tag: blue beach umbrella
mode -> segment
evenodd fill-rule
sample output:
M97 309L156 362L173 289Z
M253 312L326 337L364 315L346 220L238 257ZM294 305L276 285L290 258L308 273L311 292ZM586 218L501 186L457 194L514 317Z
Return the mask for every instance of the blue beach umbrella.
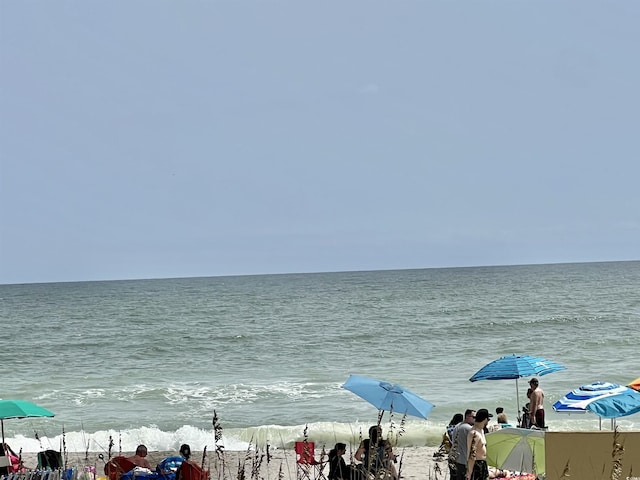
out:
M431 403L399 385L383 381L356 375L350 375L346 382L341 387L352 392L370 403L380 411L389 411L413 416L426 419L430 412L435 407Z
M634 414L640 412L640 393L628 387L608 382L594 382L594 383L582 386L573 390L557 401L553 405L553 409L559 413L580 413L593 412L601 418L606 418L613 419Z
M567 368L555 362L539 357L524 355L510 354L499 358L487 364L475 373L469 380L472 382L483 380L496 380L515 379L516 383L516 394L518 418L520 414L518 384L518 379L522 377L537 376L543 376L548 374L566 369Z

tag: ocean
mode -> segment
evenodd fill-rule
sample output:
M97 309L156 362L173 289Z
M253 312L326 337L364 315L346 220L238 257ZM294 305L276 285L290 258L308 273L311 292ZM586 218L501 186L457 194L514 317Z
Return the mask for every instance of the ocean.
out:
M36 452L46 447L73 452L107 452L111 436L114 451L130 451L143 442L151 450L176 451L181 443L190 443L193 450L215 447L212 420L215 411L224 434L220 443L229 451L254 445L287 448L304 435L329 449L337 440L350 442L377 420L377 409L341 386L352 373L401 384L436 405L427 420L385 414L382 426L397 433L401 422L404 432L398 439L400 445L438 445L445 426L454 413L470 409L503 407L513 423L517 414L515 380L469 382L469 378L485 364L507 353L538 355L563 364L566 370L539 377L546 397L547 422L551 430L599 429L598 417L590 414L568 416L554 413L550 405L574 387L600 380L626 384L640 376L638 348L640 341L640 261L624 262L428 269L10 285L0 285L0 317L3 327L0 398L30 400L56 413L54 418L5 419L4 437L15 451ZM640 429L640 414L617 420L622 430ZM519 380L520 406L526 403L527 378Z

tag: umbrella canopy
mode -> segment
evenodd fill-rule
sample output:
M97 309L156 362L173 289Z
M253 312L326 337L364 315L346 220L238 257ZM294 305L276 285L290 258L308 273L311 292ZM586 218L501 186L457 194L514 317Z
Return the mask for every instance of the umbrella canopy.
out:
M4 419L34 417L54 417L54 413L31 402L20 400L0 400L0 422L2 430L2 444L5 440L4 433Z
M487 449L487 463L498 468L526 472L545 473L545 452L544 431L516 428L503 428L486 435Z
M541 376L566 369L566 367L554 362L541 357L537 357L526 355L511 354L499 358L487 364L472 376L469 380L473 382L481 380L494 380L515 379L516 383L516 395L518 416L520 412L518 386L518 378L532 376Z
M356 375L350 375L346 382L341 387L354 393L370 403L381 411L390 411L402 414L410 415L426 419L431 410L435 407L433 404L397 384L393 384L383 381Z
M631 382L628 386L633 389L639 391L640 391L640 377L637 378L637 379Z
M552 405L555 411L561 413L583 413L590 411L602 418L617 418L634 414L640 412L640 393L628 387L608 382L596 382L591 384L585 385L573 390Z

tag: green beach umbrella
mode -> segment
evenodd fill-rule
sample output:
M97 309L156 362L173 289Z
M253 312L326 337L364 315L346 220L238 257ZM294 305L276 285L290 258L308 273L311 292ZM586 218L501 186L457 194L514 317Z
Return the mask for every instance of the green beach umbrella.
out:
M545 473L545 452L544 431L507 427L486 435L487 459L487 464L503 469L534 473Z
M2 433L2 443L4 444L5 440L4 427L4 419L35 417L54 417L54 413L42 407L31 402L20 400L0 400L0 421Z

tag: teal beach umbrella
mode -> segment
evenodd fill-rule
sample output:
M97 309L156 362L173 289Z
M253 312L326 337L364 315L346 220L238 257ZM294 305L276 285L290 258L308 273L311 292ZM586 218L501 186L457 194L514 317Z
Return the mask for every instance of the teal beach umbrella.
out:
M42 407L31 402L20 400L0 400L0 421L2 433L2 443L5 444L4 419L35 417L54 417L54 413Z

